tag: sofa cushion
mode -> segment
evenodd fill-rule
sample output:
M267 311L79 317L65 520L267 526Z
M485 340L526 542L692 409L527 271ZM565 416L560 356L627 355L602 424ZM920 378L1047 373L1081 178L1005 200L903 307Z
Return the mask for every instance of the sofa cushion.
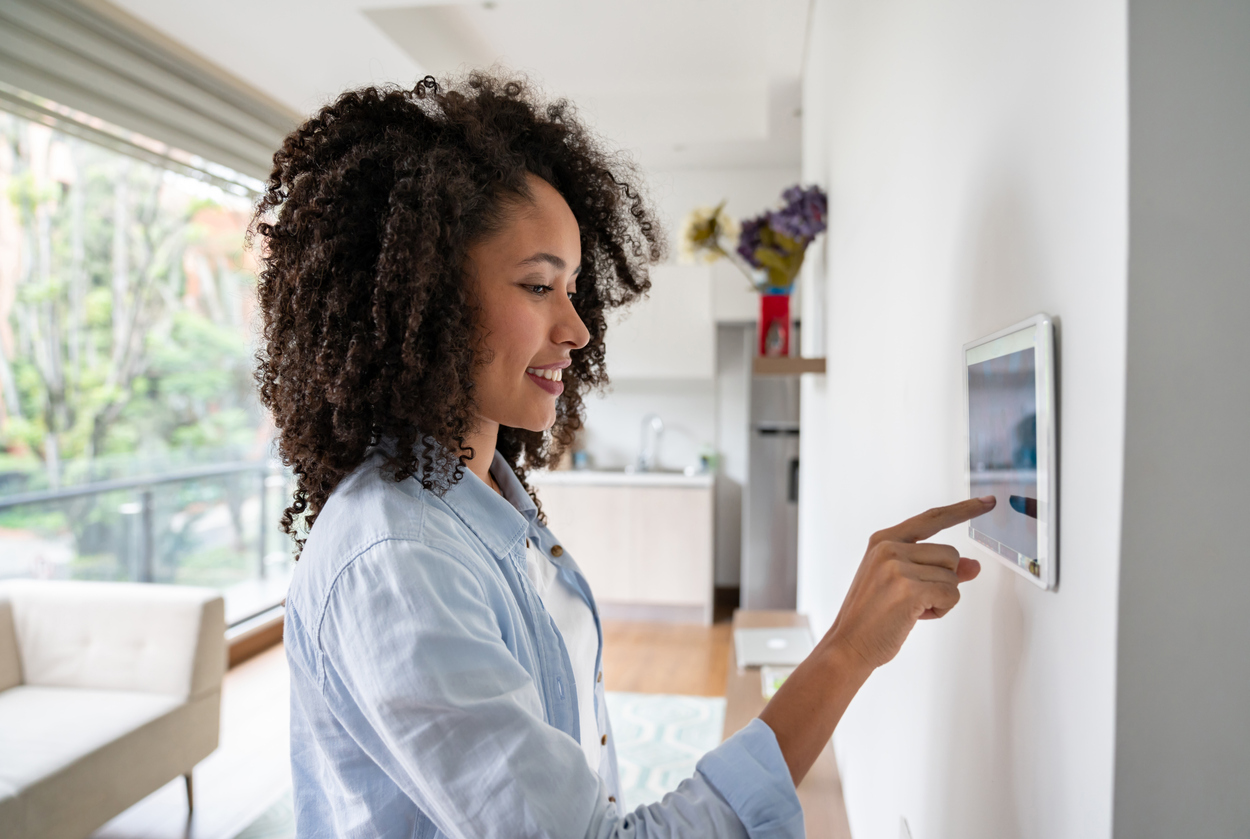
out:
M21 685L0 693L0 789L11 788L19 795L37 781L56 772L181 705L181 700L170 696L134 692L59 688Z
M23 775L24 786L7 801L4 797L5 780L0 779L0 836L4 839L81 839L119 813L178 776L187 773L216 747L220 712L220 691L215 691L149 719L158 709L150 702L129 703L124 699L162 699L114 692L43 689L70 694L97 693L97 701L88 708L78 707L78 702L56 700L66 712L83 716L108 705L109 727L116 729L126 717L139 725L89 752L80 747L83 754L33 782ZM101 739L99 731L83 732L80 727L81 744ZM0 740L0 766L7 762L6 744ZM63 758L73 750L63 742L58 744ZM23 732L18 739L25 743L34 737ZM10 709L0 705L0 720ZM47 767L58 761L35 761ZM69 740L58 733L57 740Z

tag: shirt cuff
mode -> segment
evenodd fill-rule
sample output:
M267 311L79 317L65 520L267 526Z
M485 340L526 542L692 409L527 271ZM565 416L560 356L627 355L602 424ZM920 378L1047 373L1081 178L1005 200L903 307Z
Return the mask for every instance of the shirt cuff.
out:
M803 837L805 833L802 809L787 765L771 728L757 717L746 726L700 760L696 768L734 810L750 837Z

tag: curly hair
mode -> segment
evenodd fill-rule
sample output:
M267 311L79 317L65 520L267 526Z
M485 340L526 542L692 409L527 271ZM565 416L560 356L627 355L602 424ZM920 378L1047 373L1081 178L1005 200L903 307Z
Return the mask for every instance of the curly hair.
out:
M579 225L583 261L573 305L590 333L589 344L572 354L553 427L545 433L500 426L497 447L537 504L526 471L552 465L583 425L585 391L608 383L604 343L607 310L630 303L649 290L648 266L664 257L664 241L629 162L603 150L564 99L543 103L524 80L477 72L444 87L428 76L411 89L372 86L344 93L284 139L248 233L262 237L258 297L264 333L255 376L262 402L273 414L281 457L297 477L297 489L280 522L302 551L297 522L309 529L337 484L364 461L369 448L391 440L383 466L397 482L415 476L426 490L441 494L462 479L472 452L463 445L477 418L472 371L486 361L474 338L475 308L462 273L469 248L503 227L510 207L528 199L527 173L548 181L566 201Z

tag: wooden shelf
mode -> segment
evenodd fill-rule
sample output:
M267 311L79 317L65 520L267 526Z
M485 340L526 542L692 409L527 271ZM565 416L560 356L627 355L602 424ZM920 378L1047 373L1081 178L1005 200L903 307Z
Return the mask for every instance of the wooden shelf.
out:
M756 357L754 361L753 370L754 375L795 375L805 373L815 373L824 374L826 370L826 361L825 357L813 358L791 357Z

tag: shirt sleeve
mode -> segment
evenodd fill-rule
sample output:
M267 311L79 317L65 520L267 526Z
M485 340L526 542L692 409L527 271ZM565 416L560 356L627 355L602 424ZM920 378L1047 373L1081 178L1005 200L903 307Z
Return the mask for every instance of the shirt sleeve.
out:
M321 660L320 685L328 705L357 743L447 836L584 837L678 837L803 836L802 814L788 771L771 730L758 719L703 758L695 774L661 802L621 814L573 738L546 723L537 685L507 645L528 643L529 633L507 624L506 588L484 584L457 558L418 542L394 540L376 545L345 568L333 586L317 629Z

